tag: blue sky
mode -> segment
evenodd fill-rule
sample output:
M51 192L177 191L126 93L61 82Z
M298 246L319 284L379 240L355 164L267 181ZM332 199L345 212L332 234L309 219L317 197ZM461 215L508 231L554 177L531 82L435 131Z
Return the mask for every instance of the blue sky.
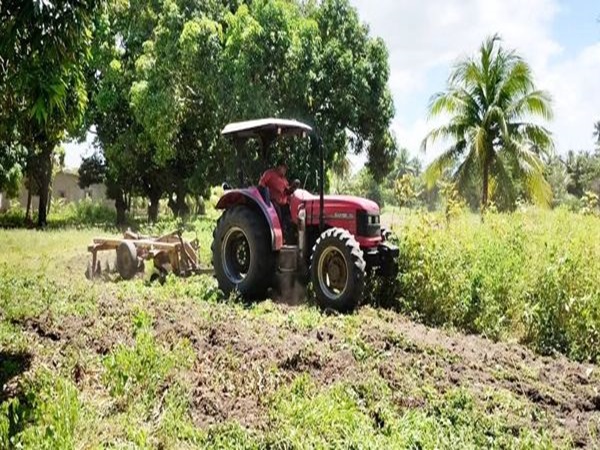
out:
M561 2L561 9L552 28L552 33L556 38L564 46L567 53L577 52L594 42L598 42L600 35L600 2L591 0L579 0L581 1Z
M558 0L350 0L358 10L362 20L369 24L372 35L382 37L388 46L391 72L390 85L395 100L396 112L393 128L400 144L427 161L434 157L439 148L424 155L419 152L419 145L427 131L436 124L427 121L426 108L430 96L443 88L452 64L460 57L475 52L480 42L488 35L498 33L503 37L506 46L514 48L531 63L539 88L548 90L554 98L555 119L546 126L554 133L557 149L561 154L571 149L589 149L593 147L592 128L594 122L600 119L600 1L584 0L567 1ZM86 144L66 144L68 167L78 167L81 155L91 152L91 138ZM364 158L354 158L355 166L360 166Z

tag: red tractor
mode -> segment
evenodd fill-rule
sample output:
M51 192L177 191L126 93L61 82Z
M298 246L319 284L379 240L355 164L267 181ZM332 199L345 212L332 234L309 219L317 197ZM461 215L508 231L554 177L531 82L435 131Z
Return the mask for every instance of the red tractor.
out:
M217 204L217 208L224 210L216 225L212 247L213 265L220 289L227 294L237 290L245 299L265 299L270 288L276 288L276 280L293 278L296 283L312 283L318 304L323 308L346 312L353 310L362 298L367 275L396 276L398 248L390 244L380 225L380 211L378 205L370 200L351 196L323 195L324 161L322 143L310 126L293 120L264 119L230 124L224 128L221 135L232 138L239 153L248 139L258 139L264 155L268 154L270 144L279 138L293 136L310 137L319 159L319 196L298 188L289 198L293 236L284 236L280 219L266 189L256 186L228 189Z

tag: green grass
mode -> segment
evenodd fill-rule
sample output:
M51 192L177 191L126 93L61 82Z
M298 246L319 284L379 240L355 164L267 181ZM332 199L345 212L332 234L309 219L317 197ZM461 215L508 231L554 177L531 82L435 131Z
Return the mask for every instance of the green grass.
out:
M366 306L354 315L325 315L309 303L293 307L268 301L250 305L222 296L211 277L169 278L164 285L149 285L145 279L88 282L84 277L86 246L95 235L118 234L111 230L65 228L46 231L2 230L0 236L0 385L0 448L224 448L276 449L349 448L569 448L580 442L593 446L600 430L594 411L580 409L581 392L600 388L599 369L593 365L586 386L549 378L549 368L530 356L516 362L499 358L484 362L460 349L494 345L453 334L433 341L429 333L392 310ZM488 216L483 224L473 216L459 217L448 225L434 215L403 215L403 225L396 228L402 253L401 295L390 300L391 305L427 323L488 335L496 339L519 339L541 352L559 350L578 360L594 359L598 354L593 342L598 325L598 243L589 238L599 230L598 220L560 212L533 212ZM185 225L186 237L199 237L203 261L209 261L212 219L197 219ZM567 404L588 421L575 431L564 423L560 413ZM569 374L586 375L586 368L562 359L560 363ZM557 406L538 403L529 392L558 399ZM177 224L163 223L145 231L163 232ZM458 347L444 344L446 339L457 339ZM561 402L569 394L578 399Z

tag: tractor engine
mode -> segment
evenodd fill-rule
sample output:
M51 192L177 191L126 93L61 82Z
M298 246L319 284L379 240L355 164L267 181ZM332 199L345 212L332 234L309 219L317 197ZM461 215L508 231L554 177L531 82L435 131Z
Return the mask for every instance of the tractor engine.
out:
M396 274L398 249L387 241L389 236L381 226L379 205L370 200L353 196L335 195L324 196L324 212L323 217L325 229L337 228L345 230L351 234L362 250L367 272L371 273L376 272L381 275L392 276ZM290 206L293 223L298 227L298 242L302 254L308 258L319 235L320 218L319 213L319 197L304 190L297 190L290 199Z

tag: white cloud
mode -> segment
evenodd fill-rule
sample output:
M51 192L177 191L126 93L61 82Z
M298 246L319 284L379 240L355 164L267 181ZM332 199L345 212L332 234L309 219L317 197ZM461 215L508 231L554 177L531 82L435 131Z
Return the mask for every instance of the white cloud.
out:
M540 77L540 84L552 94L554 99L555 119L551 125L559 151L592 149L594 144L593 131L593 123L600 120L600 42L585 48L576 55L563 61L550 66L548 71Z
M561 11L561 5L555 0L430 0L418 2L411 0L352 0L362 19L370 25L372 34L381 37L386 41L390 54L391 79L390 84L395 100L397 114L393 126L401 144L415 153L427 131L435 124L426 122L425 112L429 96L444 88L443 79L431 80L431 74L448 73L454 61L465 55L474 53L486 36L497 33L503 37L505 46L514 48L531 63L539 88L549 90L555 100L555 120L547 125L554 132L558 150L564 151L569 148L590 148L592 139L591 135L593 120L600 120L600 43L585 48L578 54L567 54L561 44L552 35L552 27Z

